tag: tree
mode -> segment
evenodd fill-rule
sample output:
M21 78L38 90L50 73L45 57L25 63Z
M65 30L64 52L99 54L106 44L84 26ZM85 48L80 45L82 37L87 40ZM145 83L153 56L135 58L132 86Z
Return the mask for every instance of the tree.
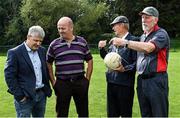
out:
M176 11L180 11L180 5L178 0L169 0L171 1L165 0L14 0L0 0L0 37L1 41L0 44L17 44L23 41L27 32L28 28L33 25L41 25L45 29L46 35L44 44L49 44L53 38L58 37L58 33L56 29L56 24L59 18L63 16L68 16L72 18L74 22L75 27L74 28L76 34L84 36L90 43L97 43L99 39L110 39L113 35L112 30L109 24L112 22L115 17L119 15L123 15L127 16L130 22L130 32L138 36L142 34L141 21L141 17L137 14L141 11L147 6L153 6L157 8L160 13L159 22L159 26L164 28L167 30L171 37L180 37L180 14Z
M15 0L17 1L11 0L0 0L0 37L1 41L0 44L7 44L5 43L9 41L7 41L6 32L8 31L8 27L10 22L13 18L15 16L18 14L20 5L21 4L21 0Z
M22 23L22 18L20 16L17 16L13 17L13 19L9 21L9 26L8 24L7 30L5 35L5 39L9 39L4 44L12 45L16 45L20 43L26 39L26 34L27 30L24 26L23 21Z
M84 0L47 0L49 1L43 0L36 0L38 1L30 0L23 0L23 5L21 9L21 15L23 18L24 25L25 23L27 27L28 27L32 25L41 25L46 31L46 39L53 39L57 37L57 33L56 24L59 18L63 16L68 16L72 18L74 22L76 35L77 34L79 34L85 36L88 40L92 40L101 29L98 28L98 25L97 20L102 17L102 16L108 8L102 3L97 4L93 3L89 3L88 1ZM49 40L48 43L50 42Z

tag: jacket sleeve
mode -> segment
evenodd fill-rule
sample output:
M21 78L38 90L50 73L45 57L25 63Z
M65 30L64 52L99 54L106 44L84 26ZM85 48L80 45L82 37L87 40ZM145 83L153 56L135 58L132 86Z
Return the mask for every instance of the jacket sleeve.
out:
M52 93L52 90L50 86L50 76L48 70L49 72L46 62L46 49L45 48L41 48L44 49L42 51L44 56L45 66L45 71L44 71L46 75L46 79L44 88L43 88L45 92L46 90L45 94L49 97L51 97Z
M14 51L15 50L9 50L7 54L7 58L4 71L5 79L6 82L8 87L8 92L14 95L15 99L17 100L21 100L24 96L24 94L18 83L17 79L18 75L17 72L18 74L18 64L17 57Z
M100 55L102 59L104 59L107 53L108 52L104 49L106 48L100 48Z
M132 60L130 64L129 64L124 67L126 69L124 70L128 72L129 71L135 71L136 69L137 53L137 51L130 49L130 52L131 50L129 57L130 55L131 60ZM139 37L136 37L131 35L131 38L127 40L139 41Z
M131 54L130 59L131 57L131 63L127 65L124 67L126 72L131 71L135 71L136 69L136 64L137 56L137 52L133 50L131 50Z

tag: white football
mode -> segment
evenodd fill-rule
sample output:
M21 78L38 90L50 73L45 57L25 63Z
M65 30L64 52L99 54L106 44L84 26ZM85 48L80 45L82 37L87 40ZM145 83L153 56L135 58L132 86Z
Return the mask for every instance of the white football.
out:
M107 54L104 59L104 62L107 67L111 69L115 69L121 65L121 56L117 53L115 52L111 52Z

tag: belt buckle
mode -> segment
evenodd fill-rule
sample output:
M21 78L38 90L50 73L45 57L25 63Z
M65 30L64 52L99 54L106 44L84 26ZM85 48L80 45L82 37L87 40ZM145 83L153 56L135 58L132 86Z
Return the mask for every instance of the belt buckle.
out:
M70 82L74 82L73 78L70 78Z
M42 89L43 88L39 88L34 91L39 92L42 90Z

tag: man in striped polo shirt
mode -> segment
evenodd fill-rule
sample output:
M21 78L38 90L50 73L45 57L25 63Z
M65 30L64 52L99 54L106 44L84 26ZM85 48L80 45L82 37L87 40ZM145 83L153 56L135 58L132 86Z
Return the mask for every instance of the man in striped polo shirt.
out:
M86 40L82 37L73 35L73 21L68 17L63 17L61 18L60 18L57 24L57 28L60 35L60 37L51 42L51 43L48 49L47 56L47 63L49 71L51 83L54 89L55 93L57 97L56 102L56 107L57 117L68 117L69 105L70 105L71 97L73 96L77 111L79 117L88 117L88 95L89 81L90 81L93 68L93 63L92 56L88 47ZM84 67L84 61L88 62L87 63L87 69L85 72ZM54 76L53 69L52 64L53 66L53 61L55 65L55 78Z

